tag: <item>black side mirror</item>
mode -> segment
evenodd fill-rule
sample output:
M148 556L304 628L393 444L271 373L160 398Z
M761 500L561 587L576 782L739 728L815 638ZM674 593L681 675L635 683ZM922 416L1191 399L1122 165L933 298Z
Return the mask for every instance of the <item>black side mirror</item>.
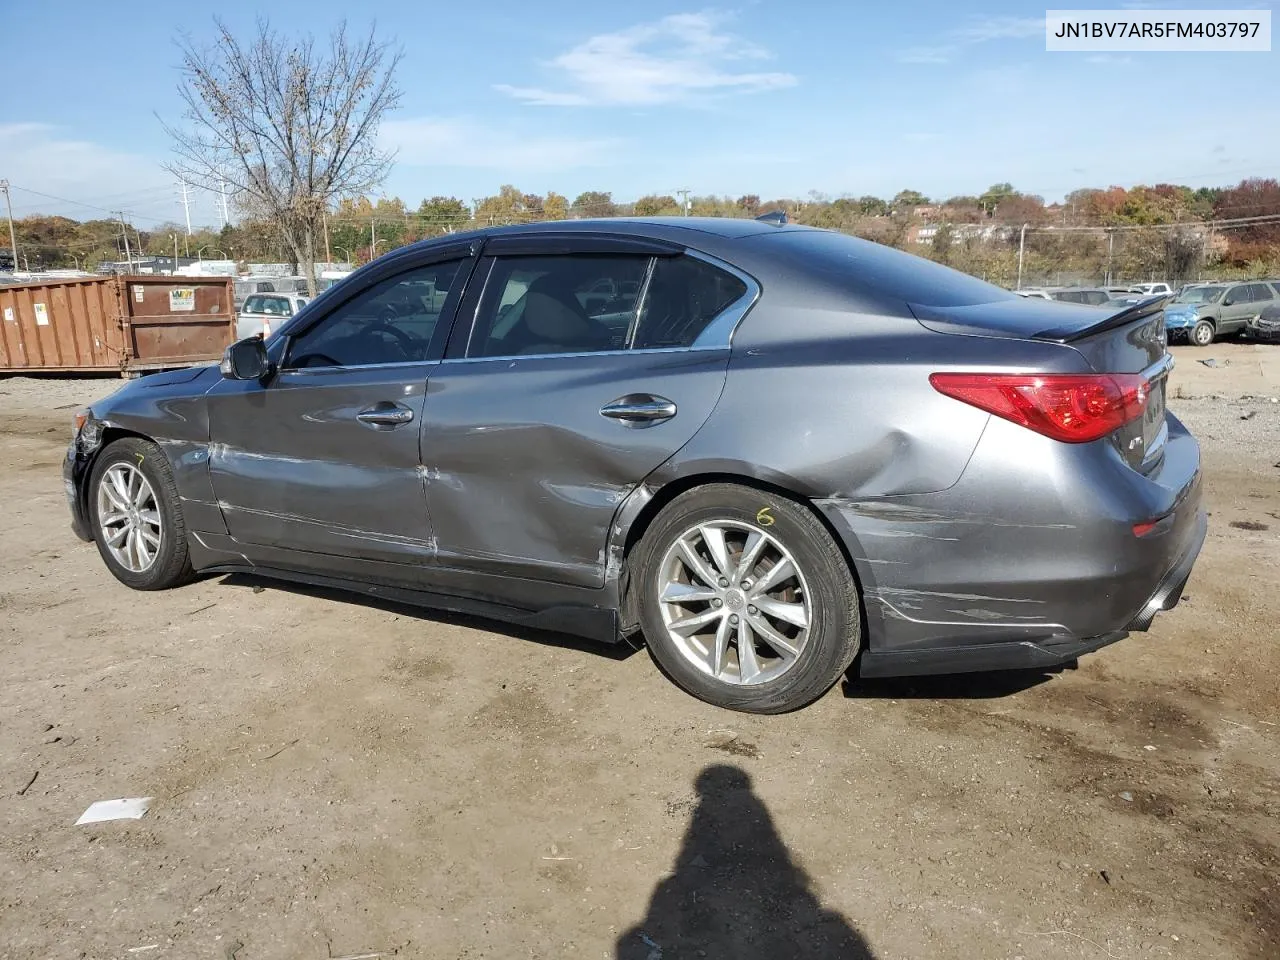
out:
M254 336L236 342L227 347L220 365L220 370L224 378L240 380L261 380L270 374L271 367L264 341L260 336Z

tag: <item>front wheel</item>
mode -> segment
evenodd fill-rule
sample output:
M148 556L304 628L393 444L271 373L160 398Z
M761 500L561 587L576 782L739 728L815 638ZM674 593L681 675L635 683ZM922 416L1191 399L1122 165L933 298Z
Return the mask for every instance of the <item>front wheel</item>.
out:
M639 543L637 571L642 626L653 657L671 678L689 693L715 705L746 712L779 713L802 707L823 695L850 666L860 646L859 595L847 561L828 531L809 510L785 498L732 484L711 484L680 495L664 509Z
M177 585L192 578L185 527L176 486L167 458L156 444L131 436L112 443L99 455L90 478L89 507L95 542L106 566L119 581L136 590L158 590Z
M1191 343L1200 347L1204 347L1212 344L1215 338L1215 328L1209 321L1201 320L1195 326L1192 330L1190 336Z

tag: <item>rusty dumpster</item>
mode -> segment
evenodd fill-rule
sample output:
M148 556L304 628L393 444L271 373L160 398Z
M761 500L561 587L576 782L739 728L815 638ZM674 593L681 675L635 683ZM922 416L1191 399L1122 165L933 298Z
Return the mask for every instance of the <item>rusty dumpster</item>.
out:
M126 375L217 360L235 336L233 281L228 278L150 276L115 276L60 279L0 286L0 374L30 372L117 372Z

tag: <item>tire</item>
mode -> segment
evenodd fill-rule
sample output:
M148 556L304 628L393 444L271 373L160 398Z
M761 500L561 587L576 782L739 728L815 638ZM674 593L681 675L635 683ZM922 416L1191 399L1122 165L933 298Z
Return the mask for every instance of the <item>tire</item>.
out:
M663 509L639 542L635 553L640 620L651 654L668 677L688 693L714 705L742 712L773 714L799 709L823 695L853 663L861 641L859 592L846 559L828 531L808 509L784 497L733 484L717 482L681 494ZM757 550L739 585L740 561L754 542ZM682 541L701 562L704 576L697 575L681 546ZM769 573L789 558L797 575ZM708 543L723 541L718 565ZM701 620L702 625L672 629L683 620ZM785 654L779 640L793 648Z
M1206 320L1200 320L1196 324L1188 333L1189 342L1193 345L1200 347L1206 347L1213 343L1215 338L1216 332L1213 324Z
M91 473L88 495L89 518L95 542L105 564L118 580L135 590L162 590L185 583L193 577L182 510L171 468L165 455L156 444L139 438L129 437L113 442L98 456ZM118 478L127 478L128 490L138 490L140 495L123 497L124 503L134 505L129 517L119 506L122 499L120 487L114 482ZM150 494L149 499L135 475L145 481ZM120 531L131 527L133 535L120 538ZM124 557L116 556L119 549L124 551ZM103 492L105 482L111 489Z

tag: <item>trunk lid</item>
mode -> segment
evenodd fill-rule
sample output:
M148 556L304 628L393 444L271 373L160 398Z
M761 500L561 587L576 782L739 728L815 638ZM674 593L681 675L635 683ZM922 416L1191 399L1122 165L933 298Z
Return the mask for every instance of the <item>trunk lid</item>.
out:
M1110 439L1131 468L1148 473L1158 465L1167 436L1166 413L1166 382L1173 363L1168 351L1163 307L1171 297L1165 295L1118 311L1033 298L1016 298L981 304L952 307L909 305L918 320L925 328L944 334L1035 340L1060 344L1076 349L1097 373L1144 373L1150 387L1143 417L1113 431Z

